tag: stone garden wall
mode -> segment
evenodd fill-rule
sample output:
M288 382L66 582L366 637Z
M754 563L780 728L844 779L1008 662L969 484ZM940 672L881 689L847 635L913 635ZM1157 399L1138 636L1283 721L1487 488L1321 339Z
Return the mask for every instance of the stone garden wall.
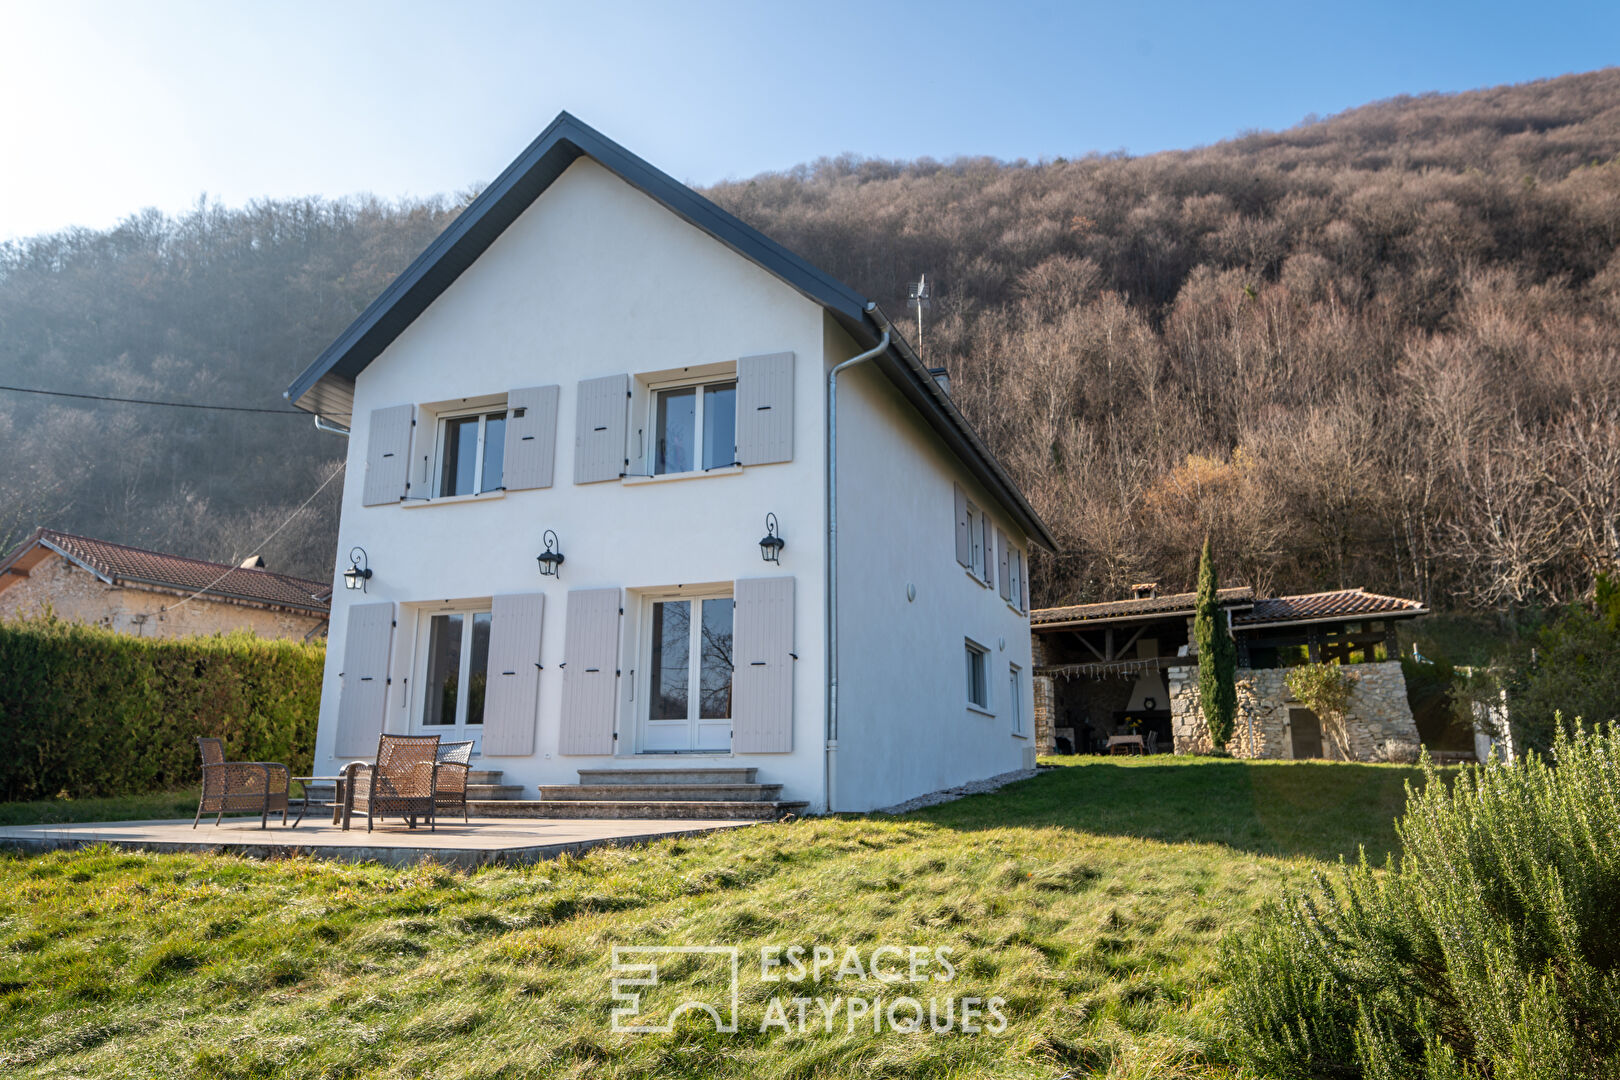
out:
M1369 762L1416 761L1421 743L1408 703L1404 678L1398 660L1341 666L1352 687L1343 739L1349 753L1323 724L1323 757ZM1288 759L1293 757L1289 720L1290 693L1286 685L1286 669L1239 669L1236 673L1238 712L1228 750L1235 757ZM1171 667L1167 672L1170 691L1175 753L1210 753L1211 745L1200 705L1196 666Z

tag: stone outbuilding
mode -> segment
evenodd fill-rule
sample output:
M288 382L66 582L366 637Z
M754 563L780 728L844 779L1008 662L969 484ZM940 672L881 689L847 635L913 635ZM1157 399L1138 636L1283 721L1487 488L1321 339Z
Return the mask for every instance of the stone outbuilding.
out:
M1409 707L1396 638L1396 623L1427 613L1421 602L1354 589L1258 599L1248 587L1219 591L1237 649L1238 716L1227 750L1238 757L1345 759L1363 761L1415 761L1421 742ZM1212 748L1200 704L1192 628L1196 593L1159 596L1153 585L1143 585L1130 600L1033 610L1036 736L1042 753L1080 753L1104 750L1110 736L1126 732L1141 734L1159 750L1198 754ZM1351 687L1343 732L1327 730L1315 713L1293 698L1286 684L1286 669L1298 663L1338 662Z
M0 560L0 619L20 618L51 611L60 618L97 625L138 636L168 638L248 630L264 638L308 640L325 635L332 588L329 584L271 572L255 556L240 567L177 556L41 528Z

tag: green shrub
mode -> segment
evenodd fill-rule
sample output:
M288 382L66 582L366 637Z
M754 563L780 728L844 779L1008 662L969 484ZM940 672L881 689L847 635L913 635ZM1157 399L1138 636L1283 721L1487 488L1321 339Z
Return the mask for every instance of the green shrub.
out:
M1267 1075L1297 1077L1570 1080L1615 1076L1620 1044L1620 729L1600 733L1580 731L1556 739L1551 764L1533 753L1517 766L1494 762L1465 770L1449 790L1430 767L1422 790L1409 789L1406 812L1396 827L1404 849L1397 867L1378 871L1365 860L1263 912L1256 925L1225 948L1231 983L1225 1009L1237 1055Z
M1517 745L1545 750L1562 724L1559 717L1580 717L1590 724L1620 721L1620 584L1606 575L1597 576L1592 605L1573 604L1519 647L1505 668L1510 720Z
M261 639L249 634L164 640L144 639L48 617L0 623L0 798L9 801L53 796L64 790L72 796L116 796L196 785L200 775L196 736L224 738L230 758L280 761L303 773L311 764L325 652L323 645Z

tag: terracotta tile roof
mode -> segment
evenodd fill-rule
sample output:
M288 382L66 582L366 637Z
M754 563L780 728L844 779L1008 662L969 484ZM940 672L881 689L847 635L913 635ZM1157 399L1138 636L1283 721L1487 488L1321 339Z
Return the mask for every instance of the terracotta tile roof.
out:
M142 584L188 592L203 590L201 595L255 605L286 607L323 615L329 613L331 584L255 569L249 569L163 553L41 528L0 563L7 566L40 543L58 551L107 578L119 583Z
M1231 608L1231 622L1236 627L1284 622L1324 621L1370 617L1411 616L1425 614L1428 609L1419 601L1370 593L1360 588L1269 598L1256 598L1249 587L1237 587L1218 591L1223 605ZM1193 614L1197 593L1188 592L1136 600L1127 600L1033 610L1030 614L1032 626L1107 621L1149 615Z
M1419 601L1370 593L1359 588L1256 600L1251 610L1233 614L1232 623L1237 626L1282 622L1307 621L1378 616L1420 615L1428 611Z
M1033 624L1065 623L1156 614L1193 613L1196 601L1196 592L1187 592L1154 597L1032 610L1030 616ZM1253 590L1247 586L1218 590L1218 597L1225 606L1246 605L1254 601Z

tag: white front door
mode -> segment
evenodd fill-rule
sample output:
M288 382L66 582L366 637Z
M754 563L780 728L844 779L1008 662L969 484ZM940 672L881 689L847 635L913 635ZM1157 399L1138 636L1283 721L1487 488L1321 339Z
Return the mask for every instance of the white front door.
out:
M729 592L722 595L688 595L653 598L648 605L650 655L646 666L647 674L641 752L729 751L731 742L732 636L734 601Z
M418 676L423 691L415 727L423 734L440 734L442 742L473 740L475 753L480 750L487 680L491 619L490 610L435 612L427 618L421 655L425 656L424 668Z

